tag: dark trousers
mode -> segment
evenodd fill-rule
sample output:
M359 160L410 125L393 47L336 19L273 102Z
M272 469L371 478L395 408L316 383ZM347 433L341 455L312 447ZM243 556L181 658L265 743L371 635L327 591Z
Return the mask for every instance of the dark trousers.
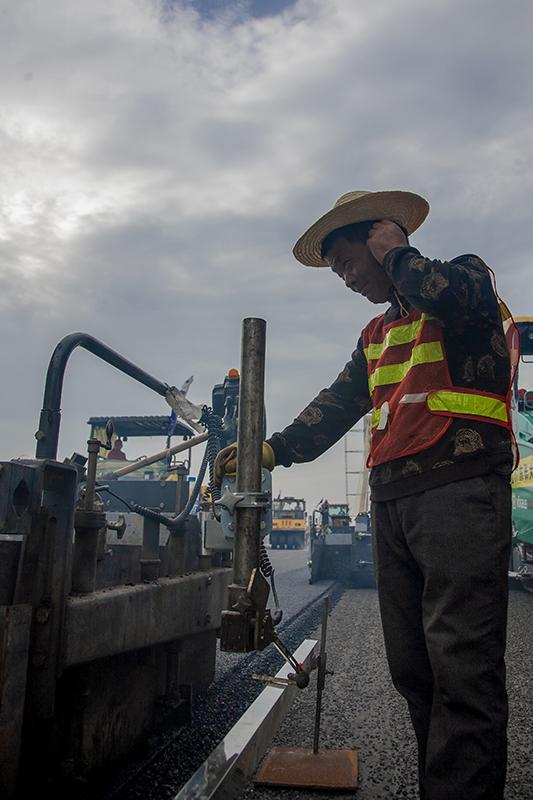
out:
M506 730L508 713L504 663L508 592L508 568L511 539L511 492L509 479L493 473L452 483L400 499L372 503L372 523L377 583L387 657L394 685L407 701L418 744L420 795L425 800L503 800L507 754Z

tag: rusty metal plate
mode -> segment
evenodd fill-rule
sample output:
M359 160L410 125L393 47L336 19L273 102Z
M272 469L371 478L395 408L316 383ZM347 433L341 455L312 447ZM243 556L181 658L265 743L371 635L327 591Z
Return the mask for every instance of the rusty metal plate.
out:
M255 778L255 783L259 785L269 785L331 790L356 790L358 781L358 757L356 751L343 749L321 749L315 754L311 748L282 747L273 747L264 760Z

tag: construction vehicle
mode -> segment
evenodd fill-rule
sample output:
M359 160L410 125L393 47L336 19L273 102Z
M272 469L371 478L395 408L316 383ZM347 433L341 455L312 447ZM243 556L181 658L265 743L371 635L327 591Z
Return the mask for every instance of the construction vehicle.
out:
M513 538L510 572L512 582L533 593L533 391L521 388L521 364L520 364L515 378L512 395L512 410L513 428L520 456L519 465L512 475L512 496ZM533 356L533 317L516 317L515 321L520 341L521 363L528 363L524 359Z
M350 431L345 436L345 460L346 502L333 504L323 501L313 512L310 529L310 583L326 578L339 580L352 585L371 588L375 587L374 567L373 562L369 490L369 471L366 465L369 450L371 427L371 414L363 417L363 448L354 450L349 447L347 438ZM355 470L349 467L347 453L361 453L360 469ZM358 497L355 516L353 520L350 511L349 496ZM350 491L352 474L360 475L357 491Z
M303 549L306 541L306 504L304 499L300 498L278 496L272 500L272 531L270 535L270 546L275 549Z
M0 462L0 797L25 798L43 786L54 794L80 794L82 785L87 788L161 727L178 730L192 719L191 704L195 691L206 689L214 677L218 631L223 651L247 653L274 645L294 670L282 678L260 674L256 679L301 688L309 685L309 672L319 666L313 641L298 649L298 658L286 647L275 630L282 617L274 582L274 572L262 541L271 531L271 473L260 468L264 427L264 321L250 319L243 326L243 381L234 370L213 389L212 407L202 406L200 419L184 401L184 393L150 375L94 337L78 333L65 337L57 346L50 361L37 434L36 458ZM77 452L63 462L58 460L62 387L69 356L80 346L163 397L175 413L185 415L183 441L130 463L105 459L119 436L164 432L162 418L92 418L86 457ZM221 448L238 440L237 479L226 476L221 490L214 482L214 460ZM191 492L187 489L189 461L175 462L173 457L203 443L207 446ZM201 520L192 512L198 500L207 526L204 540ZM143 524L128 531L127 515L138 515ZM270 590L276 606L267 608Z
M353 524L347 503L320 505L313 513L310 540L310 583L325 579L335 579L353 585L364 587L375 587L372 553L372 540L370 524L370 514L364 511L357 514Z
M191 512L206 473L220 448L235 440L239 378L233 374L213 389L212 408L201 408L201 421L178 423L173 433L184 440L150 457L131 462L102 459L118 436L164 433L169 417L92 418L87 457L77 452L64 461L57 460L62 387L69 356L80 346L165 398L172 409L184 407L180 391L154 377L88 334L71 334L58 343L48 367L35 458L0 462L0 794L3 798L26 797L37 786L86 781L132 751L150 733L168 724L178 728L190 719L193 692L206 689L214 677L218 629L232 575L231 552L204 548L199 520ZM172 462L173 457L205 442L207 447L192 492L188 490L189 462Z

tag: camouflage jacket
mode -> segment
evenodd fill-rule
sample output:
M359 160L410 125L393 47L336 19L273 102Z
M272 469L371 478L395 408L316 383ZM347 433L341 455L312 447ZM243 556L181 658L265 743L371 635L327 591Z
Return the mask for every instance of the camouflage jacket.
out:
M401 247L388 252L383 264L404 309L417 308L438 318L443 324L444 343L452 381L455 385L502 395L507 394L510 372L510 361L504 336L497 298L493 289L490 273L482 260L474 255L462 255L448 262L426 259L414 247ZM512 468L512 451L510 435L506 429L488 423L455 419L442 439L432 447L417 454L387 462L372 469L370 480L373 500L386 500L407 495L460 479L487 473L493 469L509 475ZM277 463L285 466L314 460L336 442L371 409L366 358L360 338L350 360L329 388L323 389L289 426L268 440L275 453ZM385 323L401 318L401 307L392 289L391 304L384 315Z

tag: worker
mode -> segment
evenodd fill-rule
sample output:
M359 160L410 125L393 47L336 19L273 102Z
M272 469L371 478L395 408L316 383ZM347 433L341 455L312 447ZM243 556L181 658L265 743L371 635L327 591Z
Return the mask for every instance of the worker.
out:
M462 255L445 262L425 257L407 239L425 220L430 206L420 195L399 191L368 192L348 192L300 237L292 252L306 266L329 269L351 290L373 303L389 306L366 325L345 368L283 431L274 434L263 446L263 464L268 467L313 461L337 441L364 415L373 411L369 459L374 557L386 653L394 685L406 700L418 744L420 798L432 800L503 800L506 767L506 730L508 713L504 659L508 595L507 576L511 538L511 475L513 451L509 403L512 367L490 271L478 255ZM235 469L235 445L220 457L217 471Z
M112 460L127 460L126 454L123 451L123 443L121 439L117 438L114 444L112 449L108 452L107 459Z
M327 532L329 525L329 501L325 498L321 500L317 510L321 513L321 523L323 532Z

